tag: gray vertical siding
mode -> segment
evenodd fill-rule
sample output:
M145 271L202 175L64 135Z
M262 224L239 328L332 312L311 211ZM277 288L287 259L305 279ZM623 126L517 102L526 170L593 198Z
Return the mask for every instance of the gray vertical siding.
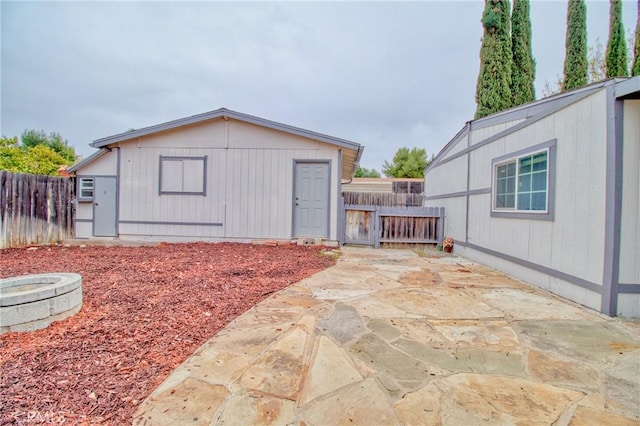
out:
M453 236L457 243L456 249L459 253L505 271L519 278L596 309L600 309L603 271L604 242L606 130L606 90L599 90L587 96L581 96L576 102L564 104L562 108L524 125L522 120L508 120L475 127L472 121L467 137L460 137L457 147L451 147L427 173L425 180L426 206L444 206L447 212L445 234ZM524 216L520 218L492 217L492 160L521 151L553 139L557 140L556 148L555 209L553 220L539 220Z
M187 132L174 132L150 137L142 143L133 142L121 144L120 209L120 234L122 238L156 238L181 239L198 238L247 240L258 239L291 239L293 173L290 166L294 159L318 159L332 162L331 177L332 184L331 205L331 238L337 239L337 186L339 171L337 167L339 152L338 147L296 136L284 135L277 131L260 129L256 126L229 122L207 123ZM206 194L159 194L159 172L160 156L187 157L207 157ZM229 132L219 130L228 126Z

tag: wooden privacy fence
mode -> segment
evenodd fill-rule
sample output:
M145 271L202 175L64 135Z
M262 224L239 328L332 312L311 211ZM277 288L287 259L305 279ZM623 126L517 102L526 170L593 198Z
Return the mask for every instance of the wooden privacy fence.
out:
M423 194L373 192L343 192L342 194L345 205L386 206L422 206L424 198Z
M37 244L54 242L73 237L73 227L74 211L73 206L74 186L70 178L12 173L0 170L0 248L13 247L31 244Z
M445 209L441 207L430 207L398 206L394 207L368 206L344 204L344 230L342 244L364 244L379 247L381 243L438 244L443 238Z

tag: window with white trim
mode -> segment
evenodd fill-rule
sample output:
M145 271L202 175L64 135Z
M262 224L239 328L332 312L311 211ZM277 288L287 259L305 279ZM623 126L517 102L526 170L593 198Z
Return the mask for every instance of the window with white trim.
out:
M160 156L159 183L159 195L168 194L197 195L206 195L206 170L207 156L197 157L186 157Z
M78 180L78 201L83 202L89 202L93 201L94 195L94 177L80 177Z
M534 153L523 155L494 164L494 194L493 207L494 211L538 213L547 213L549 201L549 150L545 149Z

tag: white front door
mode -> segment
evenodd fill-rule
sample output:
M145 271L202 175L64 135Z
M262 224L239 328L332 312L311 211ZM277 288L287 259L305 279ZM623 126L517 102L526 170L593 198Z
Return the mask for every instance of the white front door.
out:
M93 236L113 237L117 236L116 215L116 198L117 182L116 177L95 177L94 189L93 224Z

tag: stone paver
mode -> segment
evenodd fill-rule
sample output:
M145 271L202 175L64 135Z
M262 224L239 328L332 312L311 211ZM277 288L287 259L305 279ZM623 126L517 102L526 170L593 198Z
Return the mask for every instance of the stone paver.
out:
M640 327L637 322L608 318L457 256L420 256L411 250L380 250L344 247L337 265L284 289L242 315L206 343L171 374L138 409L133 424L276 425L431 425L512 424L561 425L640 424Z

